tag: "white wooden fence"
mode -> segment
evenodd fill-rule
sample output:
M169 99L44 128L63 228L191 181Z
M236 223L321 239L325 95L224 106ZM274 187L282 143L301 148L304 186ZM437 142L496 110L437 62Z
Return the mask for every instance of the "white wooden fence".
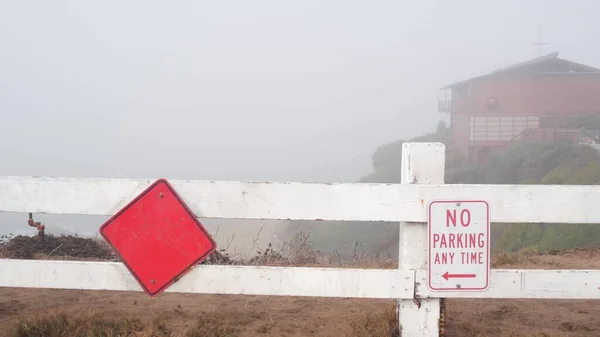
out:
M492 270L489 290L482 292L431 292L427 286L427 206L430 200L487 200L491 208L491 221L498 223L600 223L600 188L594 186L502 185L443 185L445 145L438 143L404 143L403 148L402 184L334 184L201 181L170 181L173 186L196 215L202 218L379 221L400 222L400 268L395 270L346 269L199 265L166 291L188 293L399 299L399 319L403 336L437 336L440 313L440 298L533 298L556 299L600 299L600 270ZM23 177L0 177L0 211L92 215L112 215L145 189L154 180ZM101 262L41 261L0 259L0 287L10 287L142 291L135 279L121 263Z

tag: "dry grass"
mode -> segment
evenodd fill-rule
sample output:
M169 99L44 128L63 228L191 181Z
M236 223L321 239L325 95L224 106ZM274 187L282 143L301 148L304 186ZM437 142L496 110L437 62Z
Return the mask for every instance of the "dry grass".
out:
M13 337L144 337L166 337L173 336L173 332L157 318L149 324L144 323L139 319L134 319L122 317L118 318L106 318L97 313L83 314L61 312L44 316L34 316L19 320L12 331ZM185 333L185 337L233 337L238 336L239 331L250 322L250 318L231 312L215 312L198 318L194 326ZM267 331L269 327L263 327L259 331Z
M560 251L556 250L545 253L534 250L527 249L516 252L497 252L492 257L492 268L512 269L510 268L526 269L600 269L600 248L574 248Z
M260 313L254 315L260 317L254 317L237 312L215 312L205 315L204 315L197 319L194 327L187 332L187 337L237 337L242 329L246 328L252 322L253 318L262 318ZM265 334L269 329L268 325L264 324L254 330Z
M123 318L116 319L112 318L105 318L98 314L93 313L77 315L60 312L48 315L29 317L18 321L13 329L12 333L14 337L109 337L167 337L171 335L167 328L162 324L151 325L143 324L140 320Z
M391 305L382 313L376 313L368 312L361 317L358 321L351 322L351 326L353 331L352 337L395 337L400 336L399 327L396 311L396 305Z
M242 312L218 311L201 315L195 321L192 327L182 334L173 331L157 319L149 324L143 322L139 319L123 318L107 318L98 313L84 314L69 313L63 312L42 316L35 316L19 319L12 330L12 337L154 337L182 336L191 337L233 337L248 336L248 330L253 336L268 335L277 324L273 317L265 317L270 314L263 312L246 313ZM346 337L399 337L399 331L395 311L395 306L390 305L386 311L382 313L367 312L361 315L355 320L349 322L352 331ZM303 327L303 333L312 334L318 333L319 325L308 324ZM286 332L295 333L294 329L288 328Z

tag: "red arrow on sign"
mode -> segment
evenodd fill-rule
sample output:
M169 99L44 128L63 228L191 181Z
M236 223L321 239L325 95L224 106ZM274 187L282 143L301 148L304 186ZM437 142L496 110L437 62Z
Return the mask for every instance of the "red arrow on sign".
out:
M476 274L450 274L449 272L445 272L442 276L444 279L448 280L451 278L475 278L476 276Z

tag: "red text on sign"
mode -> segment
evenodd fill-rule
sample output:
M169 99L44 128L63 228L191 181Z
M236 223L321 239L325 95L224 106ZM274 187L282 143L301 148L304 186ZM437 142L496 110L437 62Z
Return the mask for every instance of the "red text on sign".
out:
M483 258L483 252L461 252L461 257L463 265L464 264L482 264L485 262Z
M470 225L471 219L471 214L469 210L467 209L462 209L459 216L460 223L462 227L467 227ZM450 227L450 223L451 224L455 227L456 227L457 221L457 213L456 209L452 210L447 210L446 213L446 219L447 227Z
M436 253L434 261L435 264L452 264L454 263L454 259L455 253Z
M460 259L460 263L464 265L465 264L469 265L478 264L484 264L485 262L483 256L483 252L461 252L457 258ZM439 253L435 253L434 264L442 264L440 265L449 264L454 264L455 262L454 258L456 254L453 252L443 252Z
M484 233L459 233L457 234L451 233L447 234L433 234L433 248L484 248L486 243Z

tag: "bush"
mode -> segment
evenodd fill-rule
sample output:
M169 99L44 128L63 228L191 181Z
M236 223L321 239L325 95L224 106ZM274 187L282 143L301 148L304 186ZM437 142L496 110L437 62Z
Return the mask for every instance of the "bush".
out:
M111 258L113 254L110 248L103 241L75 236L56 236L47 234L42 242L37 236L24 236L20 235L15 237L5 236L0 241L0 251L4 257L22 259L33 259L40 255L48 257L70 257L82 259L94 259L107 260Z

